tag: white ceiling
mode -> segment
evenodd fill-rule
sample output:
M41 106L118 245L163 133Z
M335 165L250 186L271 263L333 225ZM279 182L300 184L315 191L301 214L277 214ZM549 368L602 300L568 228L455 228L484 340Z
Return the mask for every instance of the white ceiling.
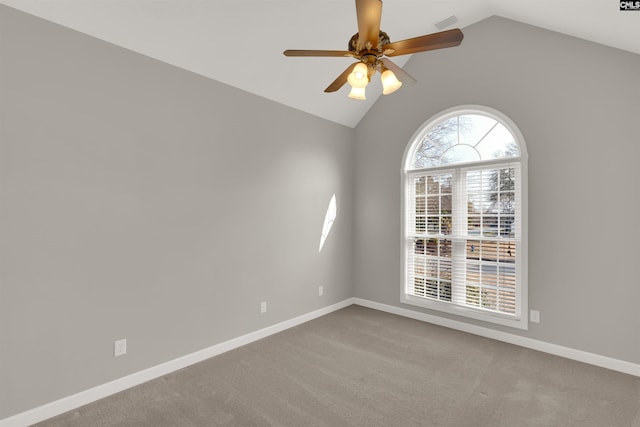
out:
M381 89L372 84L367 90L367 101L357 101L346 98L347 86L332 95L322 92L353 60L349 58L288 58L281 55L284 49L315 49L346 50L348 40L357 30L354 0L0 0L1 3L213 79L347 126L354 127L378 98ZM640 54L640 11L621 12L617 0L384 0L381 29L389 33L392 42L439 31L434 24L454 14L458 20L456 27L462 28L493 15L501 16ZM410 56L395 57L393 61L402 66Z

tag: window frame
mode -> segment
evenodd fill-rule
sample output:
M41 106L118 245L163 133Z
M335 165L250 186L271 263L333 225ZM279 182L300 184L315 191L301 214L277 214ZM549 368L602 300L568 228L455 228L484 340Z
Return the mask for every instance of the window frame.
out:
M519 329L528 329L528 214L527 151L523 136L511 119L504 114L490 107L479 105L465 105L450 108L433 116L423 123L412 136L407 145L403 157L401 171L401 271L400 302L411 305ZM517 280L519 280L517 316L501 313L410 295L406 293L410 250L408 244L409 226L408 222L411 203L409 180L415 175L426 172L431 173L448 171L454 174L464 174L465 170L518 163L520 170L520 238L517 263ZM512 135L520 153L519 157L509 157L451 164L417 169L412 168L413 156L418 145L434 126L453 117L467 114L478 114L494 119L504 126Z

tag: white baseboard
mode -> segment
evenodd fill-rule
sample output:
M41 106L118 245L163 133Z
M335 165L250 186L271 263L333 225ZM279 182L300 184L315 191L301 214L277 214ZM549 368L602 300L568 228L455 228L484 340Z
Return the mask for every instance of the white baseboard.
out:
M349 298L340 302L247 334L144 370L132 374L41 406L15 415L0 421L0 427L24 427L47 419L151 380L258 340L280 332L353 304L353 298Z
M202 350L132 374L7 418L0 420L0 427L24 427L47 419L175 371L306 322L354 304L477 335L605 368L640 377L640 365L625 361L541 341L483 327L390 305L359 298L349 298L340 302L221 343Z
M640 377L640 364L630 362L545 342L483 327L402 308L359 298L353 298L353 303L362 306L422 321L492 339L551 354L624 373Z

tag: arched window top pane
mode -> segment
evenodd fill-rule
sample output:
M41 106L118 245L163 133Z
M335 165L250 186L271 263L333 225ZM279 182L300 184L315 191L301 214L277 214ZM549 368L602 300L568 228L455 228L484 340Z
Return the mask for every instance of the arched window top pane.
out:
M500 120L482 112L464 112L466 113L449 114L427 125L415 140L407 165L407 169L421 169L461 163L469 163L504 158L519 157L521 154L514 136Z

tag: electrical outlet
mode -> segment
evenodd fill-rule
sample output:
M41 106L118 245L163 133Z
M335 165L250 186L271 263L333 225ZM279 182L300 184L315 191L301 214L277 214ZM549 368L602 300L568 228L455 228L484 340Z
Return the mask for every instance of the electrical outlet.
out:
M318 295L321 296L325 293L324 292L323 286L319 286L318 289Z
M540 312L537 310L530 310L530 321L533 323L540 323Z
M114 357L116 357L121 356L127 353L127 340L125 339L122 339L114 341Z
M267 303L266 301L262 301L260 305L260 312L262 313L266 313L267 311Z

